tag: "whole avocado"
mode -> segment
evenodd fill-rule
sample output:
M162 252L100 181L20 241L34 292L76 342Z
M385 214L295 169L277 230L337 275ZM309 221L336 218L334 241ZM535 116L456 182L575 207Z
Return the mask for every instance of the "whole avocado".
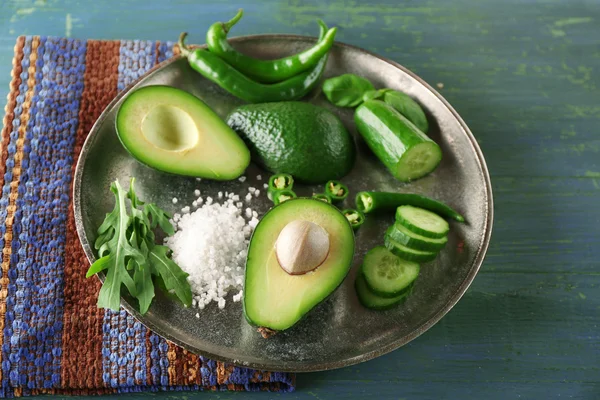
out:
M306 183L324 183L333 179L340 179L351 170L355 159L355 148L352 138L338 117L330 111L309 103L292 101L286 102L244 105L233 110L227 118L227 124L245 140L249 147L254 161L272 173L288 173L299 181Z

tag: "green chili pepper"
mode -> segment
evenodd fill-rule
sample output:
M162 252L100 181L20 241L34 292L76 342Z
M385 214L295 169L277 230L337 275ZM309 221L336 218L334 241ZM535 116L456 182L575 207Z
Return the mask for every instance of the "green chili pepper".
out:
M312 198L314 199L323 201L329 204L332 204L332 197L327 194L323 193L319 193L317 194L313 194Z
M409 193L370 192L359 192L356 197L356 205L359 210L367 214L378 211L393 210L402 205L409 205L422 208L436 213L444 217L451 218L459 222L465 222L464 217L447 205L436 200L421 195Z
M273 194L280 191L285 190L292 190L294 185L294 179L290 174L280 173L281 174L276 174L270 177L268 184L267 195L270 200L273 200Z
M355 232L362 224L363 226L365 219L365 215L361 212L357 210L353 209L346 209L342 211L342 214L346 217Z
M278 205L283 202L290 199L296 198L297 196L295 192L291 190L281 190L274 193L273 194L273 199L274 205Z
M336 28L329 29L325 34L321 34L319 41L312 47L298 54L275 60L264 60L256 59L239 52L230 45L227 40L227 35L230 30L243 16L243 10L240 9L236 15L228 22L216 22L208 29L206 40L208 49L226 61L236 69L260 82L268 83L279 82L290 78L315 66L323 56L327 54L334 42Z
M346 199L349 193L347 186L340 182L335 180L331 180L326 183L325 188L325 193L330 196L333 202L336 203L342 202L345 198Z
M327 57L325 56L311 69L301 73L287 80L273 84L262 84L251 79L239 71L215 54L203 49L196 49L190 50L184 43L187 33L181 33L179 40L179 45L181 52L188 60L191 67L202 75L233 95L250 103L272 102L296 100L304 96L316 86L326 65Z

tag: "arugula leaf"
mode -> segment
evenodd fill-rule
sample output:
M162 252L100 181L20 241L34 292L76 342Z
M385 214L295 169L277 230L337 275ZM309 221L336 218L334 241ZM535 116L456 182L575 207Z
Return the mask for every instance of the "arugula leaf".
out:
M137 197L134 188L135 179L131 179L130 186L126 193L116 180L110 187L115 197L115 206L98 229L98 237L95 242L95 247L98 251L99 257L88 269L86 278L106 270L106 277L98 298L98 307L108 308L116 311L120 308L121 288L124 284L130 294L138 300L140 313L145 314L149 308L155 295L155 288L163 286L168 291L173 293L187 306L191 305L192 298L191 287L186 279L188 275L174 262L170 259L168 247L155 244L155 236L153 229L159 226L166 234L173 234L174 230L169 220L170 216L163 210L154 204L146 204ZM126 199L130 200L129 214L126 204Z
M329 101L333 104L340 107L357 107L363 100L363 95L367 92L375 89L369 80L353 74L344 74L339 76L328 79L325 81L322 88L323 92Z
M106 259L102 262L107 264L101 267L108 270L105 281L99 293L98 302L98 307L108 308L114 311L118 311L120 306L120 293L121 285L124 284L132 295L136 297L137 291L134 282L126 268L128 258L133 258L139 263L143 262L144 258L141 252L130 244L127 237L127 231L132 221L131 217L127 213L125 202L125 193L119 183L116 180L111 186L111 191L114 193L116 201L114 210L109 214L104 222L99 229L99 232L106 229L107 219L114 227L114 234L109 241L105 243L109 253ZM90 267L92 271L100 267Z
M170 221L169 222L170 215L168 214L153 203L148 204L144 205L144 214L148 217L146 218L151 218L152 222L151 227L153 230L157 225L168 235L174 235L174 229Z
M133 278L137 291L137 297L139 304L141 314L145 314L149 308L152 301L155 295L154 285L151 274L151 266L148 264L136 266ZM148 253L148 247L145 241L142 241L141 248L142 253L147 257Z
M168 257L170 250L168 247L160 245L156 245L149 249L149 261L153 268L153 272L158 273L164 282L166 289L170 291L174 291L175 294L185 306L190 306L192 302L192 296L190 284L187 280L188 274L182 270L179 266Z
M97 230L98 236L96 240L94 245L97 250L99 249L108 242L109 242L115 233L115 226L118 225L118 221L120 216L120 205L117 200L113 209L110 213L107 213L103 222ZM111 186L111 191L113 191L112 186L113 188L114 182ZM114 195L118 198L117 194ZM102 257L102 251L101 254Z
M150 240L153 241L154 239L154 235L149 228L151 224L147 216L143 211L137 208L146 204L138 198L134 190L135 177L130 179L130 186L127 195L131 202L131 213L134 220L133 224L133 228L134 232L137 232L137 236L138 242L150 235Z
M109 264L108 265L109 256L105 256L98 259L91 265L86 274L86 278L88 278L108 268Z

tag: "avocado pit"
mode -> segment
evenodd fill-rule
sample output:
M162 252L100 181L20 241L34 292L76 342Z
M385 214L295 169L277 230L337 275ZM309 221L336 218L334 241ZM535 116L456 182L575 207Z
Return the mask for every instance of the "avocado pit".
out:
M288 223L281 231L275 245L275 251L279 264L284 271L291 275L300 275L305 274L319 267L326 259L329 253L330 245L329 235L325 229L319 225L313 222L302 220L295 220Z
M158 104L149 110L142 121L141 128L142 133L146 140L158 148L169 151L184 151L193 148L198 142L199 133L196 125L192 117L186 112L180 108L172 105L164 104Z

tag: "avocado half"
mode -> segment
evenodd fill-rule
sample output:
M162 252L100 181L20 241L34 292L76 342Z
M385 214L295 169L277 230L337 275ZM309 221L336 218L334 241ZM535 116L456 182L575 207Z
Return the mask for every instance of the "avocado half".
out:
M249 247L245 275L243 302L245 316L249 323L259 327L259 331L266 338L275 332L286 330L295 324L313 308L329 296L342 282L351 268L355 245L353 230L346 218L338 209L322 201L308 198L298 198L285 201L267 212L255 229ZM293 221L306 221L316 224L327 232L329 239L329 251L326 257L316 269L300 275L292 275L285 271L279 263L277 241L282 230Z
M140 88L128 95L119 108L116 119L116 128L119 139L128 152L140 162L156 169L170 173L219 180L232 180L243 174L250 161L250 153L243 140L202 101L188 92L169 86L154 85Z

